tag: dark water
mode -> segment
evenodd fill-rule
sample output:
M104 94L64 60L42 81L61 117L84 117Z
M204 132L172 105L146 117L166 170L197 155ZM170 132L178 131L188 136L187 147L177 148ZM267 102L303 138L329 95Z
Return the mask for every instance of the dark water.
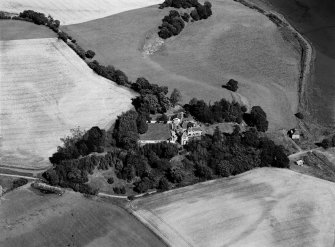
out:
M316 51L315 74L312 83L307 87L308 93L308 107L314 118L321 124L327 126L335 126L335 0L259 0L265 3L270 3L275 10L284 15L291 24L311 42Z

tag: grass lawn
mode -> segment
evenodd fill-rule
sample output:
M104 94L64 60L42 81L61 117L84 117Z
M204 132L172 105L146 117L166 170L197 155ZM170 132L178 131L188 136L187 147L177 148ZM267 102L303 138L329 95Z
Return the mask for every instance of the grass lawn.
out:
M61 197L52 194L44 195L28 189L19 189L5 195L1 200L0 221L0 246L5 247L29 246L34 247L57 246L97 246L134 247L132 246L145 247L150 246L155 247L166 246L155 235L133 217L124 210L110 203L88 199L84 197L79 193L67 192Z
M335 187L333 183L297 173L286 169L266 168L259 168L234 177L215 180L135 200L132 206L135 215L157 233L172 246L253 246L257 247L280 246L333 246L335 223L334 205Z
M298 104L297 91L297 84L299 73L300 56L294 41L287 42L283 37L279 29L266 17L236 2L225 0L212 1L214 14L209 19L188 24L181 34L166 41L160 51L150 56L144 54L142 49L144 44L151 39L153 33L157 32L157 28L161 23L161 19L168 13L169 9L160 10L155 6L135 10L80 24L62 27L65 31L69 33L86 49L93 49L97 54L95 58L103 64L111 64L123 70L133 80L140 76L146 77L150 82L169 86L170 90L177 87L183 94L184 102L188 102L193 97L202 98L209 103L221 98L234 99L245 102L248 106L261 105L268 115L271 129L294 127L296 123L294 115ZM226 83L231 77L239 81L239 90L234 94L220 86Z
M0 40L11 40L28 39L49 38L56 37L57 35L51 30L45 26L40 25L40 26L33 23L23 21L13 20L0 20Z

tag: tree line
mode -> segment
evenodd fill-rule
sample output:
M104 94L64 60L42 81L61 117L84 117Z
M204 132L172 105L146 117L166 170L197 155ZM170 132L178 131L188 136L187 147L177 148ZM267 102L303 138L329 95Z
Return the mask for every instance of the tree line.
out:
M289 161L282 146L275 145L274 142L265 137L260 137L256 129L252 128L241 134L237 128L232 134L223 134L217 127L212 136L206 135L200 140L192 140L186 145L186 149L190 152L186 159L190 160L193 163L195 175L201 179L205 180L217 177L226 177L242 173L257 167L269 167L288 168L289 166Z
M240 124L244 119L248 126L256 127L258 131L266 132L268 128L267 116L263 109L259 106L253 106L250 113L246 113L247 109L245 105L241 105L236 101L230 102L225 99L222 99L211 104L206 104L203 100L199 100L195 98L192 98L189 103L184 105L184 109L192 115L196 119L201 122L211 124L215 123L230 122L234 122Z
M202 5L197 1L190 1L184 0L186 1L176 0L169 0L161 4L159 8L171 7L178 8L182 8L180 7L187 8L194 7L190 14L186 13L181 14L175 10L170 10L169 14L162 19L162 25L158 27L159 29L158 35L163 39L166 39L178 35L182 31L185 26L185 22L188 22L191 17L192 21L196 21L200 20L205 19L212 15L212 7L211 3L207 1Z

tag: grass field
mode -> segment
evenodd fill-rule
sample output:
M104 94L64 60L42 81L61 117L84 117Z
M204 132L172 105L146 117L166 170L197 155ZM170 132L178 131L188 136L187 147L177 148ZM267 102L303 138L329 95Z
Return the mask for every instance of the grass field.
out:
M281 13L309 40L315 49L316 55L314 80L307 86L308 96L308 110L310 110L314 118L320 123L324 125L334 127L335 125L335 86L334 82L335 72L335 1L331 0L305 0L301 1L281 0L251 0L258 4L262 4L267 8Z
M87 0L59 0L55 1L49 0L0 0L0 7L1 10L13 13L18 13L24 10L30 9L44 13L52 15L55 19L59 19L63 25L70 24L79 23L96 19L111 15L125 11L151 5L157 4L162 2L162 0Z
M39 26L33 23L23 21L9 20L0 20L0 40L9 40L28 39L45 38L49 38L56 37L55 33L45 26Z
M0 161L1 165L38 168L49 165L47 158L54 152L62 137L68 134L70 129L79 126L84 130L96 125L102 128L109 127L117 115L131 107L131 99L134 95L130 91L96 75L65 43L54 38L48 39L32 39L9 41L0 41L0 58L1 88L0 92L1 104Z
M216 180L140 199L133 202L134 214L157 233L172 246L246 246L250 247L273 246L305 246L333 246L335 225L335 187L333 183L304 175L288 170L283 170L272 168L259 168L232 178Z
M202 98L211 102L222 97L239 99L241 94L249 105L261 105L267 113L270 120L270 125L272 129L293 127L296 123L294 116L298 103L297 92L297 83L299 75L300 57L295 43L285 40L276 26L264 16L238 3L227 0L212 1L214 14L209 19L189 24L179 35L167 40L159 52L151 56L143 55L142 49L147 40L156 32L163 16L167 13L169 9L160 10L155 6L139 9L76 25L67 26L63 29L76 38L83 47L92 49L97 52L96 59L105 64L112 64L126 72L133 80L140 76L144 76L152 82L169 86L170 89L179 88L184 96L185 102L194 97ZM238 94L234 94L220 87L231 78L235 78L240 82Z
M67 192L61 197L54 195L43 195L30 189L21 188L7 194L0 200L0 246L5 247L12 247L25 246L29 247L62 246L89 246L93 247L116 246L131 247L135 246L144 247L150 246L155 247L165 246L155 235L133 217L124 210L110 203L87 199L78 193Z

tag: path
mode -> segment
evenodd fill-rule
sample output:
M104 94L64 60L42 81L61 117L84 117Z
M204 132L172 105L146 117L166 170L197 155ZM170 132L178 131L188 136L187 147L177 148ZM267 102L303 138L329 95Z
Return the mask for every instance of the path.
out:
M5 176L9 177L22 178L34 180L39 180L39 178L32 177L19 175L10 174L0 173L0 176Z
M320 147L316 148L306 150L302 150L293 154L292 154L287 157L291 160L296 158L300 156L309 152L317 151L323 149Z

